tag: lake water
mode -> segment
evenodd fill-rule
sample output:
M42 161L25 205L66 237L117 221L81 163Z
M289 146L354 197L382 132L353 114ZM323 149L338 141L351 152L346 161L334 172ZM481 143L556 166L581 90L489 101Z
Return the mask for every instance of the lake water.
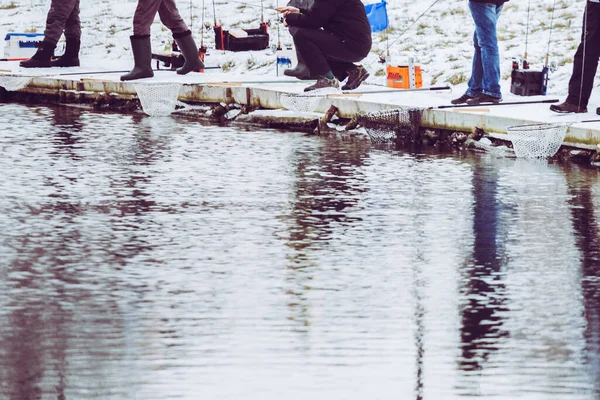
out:
M286 132L213 126L182 117L158 118L102 113L66 107L51 108L1 104L0 113L0 399L384 399L512 399L579 400L600 399L600 218L600 187L596 170L510 158L501 153L404 151Z

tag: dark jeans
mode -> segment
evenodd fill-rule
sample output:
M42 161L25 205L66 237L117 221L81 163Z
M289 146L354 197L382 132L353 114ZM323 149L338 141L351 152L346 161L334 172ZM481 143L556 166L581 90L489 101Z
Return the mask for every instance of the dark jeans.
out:
M46 26L44 33L44 40L51 43L56 44L64 32L66 39L75 39L79 40L81 36L79 0L53 0L49 11L47 15Z
M588 0L583 19L583 26L581 42L574 56L573 71L569 82L567 102L571 104L575 104L581 107L587 107L590 96L593 88L594 80L600 56L600 3L590 2ZM584 34L587 29L587 35Z
M310 72L310 75L315 77L322 76L331 71L339 78L341 71L347 71L355 68L354 62L360 61L366 57L370 49L365 46L359 46L354 43L349 43L332 33L319 29L296 28L294 32L290 31L293 37L297 51L302 57Z
M474 52L471 77L468 84L468 89L466 94L473 96L483 93L494 97L501 98L500 79L500 64L496 24L504 5L497 5L493 3L483 3L469 2L470 11L475 24L474 41Z

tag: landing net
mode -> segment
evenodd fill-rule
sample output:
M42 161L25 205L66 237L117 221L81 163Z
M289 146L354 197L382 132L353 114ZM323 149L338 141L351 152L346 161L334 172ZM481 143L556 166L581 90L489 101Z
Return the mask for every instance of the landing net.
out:
M512 141L515 155L520 158L548 158L554 156L564 141L569 124L529 124L527 125L511 126L506 128L508 140Z
M415 139L418 134L420 126L422 114L422 110L413 108L399 108L399 109L380 111L364 114L359 117L360 122L373 142L377 142L394 141L398 139Z
M28 85L33 77L22 76L18 75L8 75L2 74L0 77L0 86L4 88L5 90L10 91L16 91L22 89Z
M283 107L289 110L299 112L314 112L318 107L321 100L329 94L341 93L340 89L332 88L324 88L322 89L316 89L310 92L298 93L282 93L280 96L280 102Z
M158 82L156 83L138 83L134 85L142 106L143 111L150 116L165 116L169 115L175 111L177 105L181 103L177 102L182 83L168 83Z

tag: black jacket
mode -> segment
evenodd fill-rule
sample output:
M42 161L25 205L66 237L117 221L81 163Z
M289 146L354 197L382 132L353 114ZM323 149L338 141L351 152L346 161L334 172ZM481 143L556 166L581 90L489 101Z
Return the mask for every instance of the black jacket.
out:
M291 26L316 29L322 28L326 31L331 32L337 35L344 41L360 47L371 47L371 31L369 22L367 18L364 5L360 0L315 0L313 7L309 10L302 10L301 14L295 13L289 14L286 18L287 23Z

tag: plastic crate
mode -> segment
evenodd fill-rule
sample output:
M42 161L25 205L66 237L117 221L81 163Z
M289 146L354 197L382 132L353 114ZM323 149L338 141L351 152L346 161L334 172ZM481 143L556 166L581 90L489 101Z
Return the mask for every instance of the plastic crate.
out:
M29 58L34 55L37 50L38 45L44 38L44 34L38 33L8 33L5 38L4 58Z
M510 92L516 95L523 96L529 96L546 95L546 71L537 71L525 69L513 69L511 76L511 85Z
M422 87L422 71L420 66L414 66L414 87L411 87L410 76L410 71L409 66L387 66L387 87L410 89L408 88L418 88Z

